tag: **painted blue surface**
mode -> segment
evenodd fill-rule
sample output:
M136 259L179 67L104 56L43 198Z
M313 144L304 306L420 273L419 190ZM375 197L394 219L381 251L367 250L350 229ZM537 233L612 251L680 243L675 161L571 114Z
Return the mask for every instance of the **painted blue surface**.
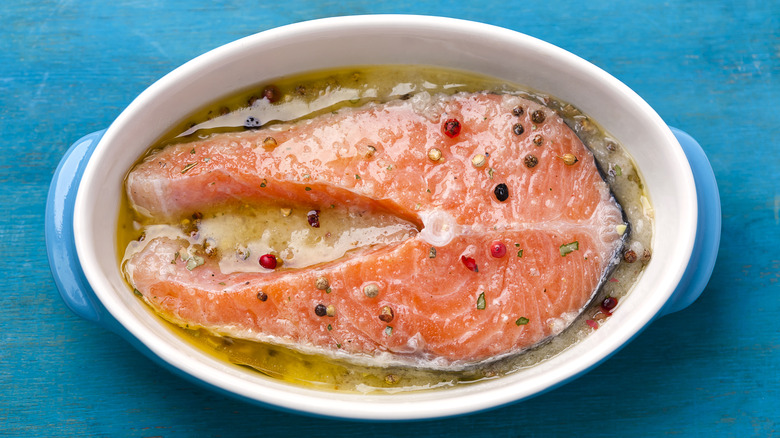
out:
M445 1L373 1L246 3L230 1L104 2L88 1L10 1L0 7L0 132L4 133L0 162L0 247L3 291L0 304L0 436L355 436L450 435L526 437L547 436L771 436L780 434L780 255L780 117L775 109L780 99L780 4L776 1L719 2L696 0L682 2L598 1L573 3L558 1L509 3L490 0L468 5ZM556 44L598 65L625 82L650 103L668 123L690 133L702 147L714 171L721 202L723 236L711 279L699 298L686 309L657 320L625 348L590 373L537 398L484 413L450 419L394 424L368 424L304 417L252 405L203 389L164 370L115 334L73 314L63 303L49 269L44 238L47 193L56 168L69 146L85 134L105 128L138 93L178 65L210 49L255 32L298 21L326 16L392 12L440 15L476 20L517 30Z

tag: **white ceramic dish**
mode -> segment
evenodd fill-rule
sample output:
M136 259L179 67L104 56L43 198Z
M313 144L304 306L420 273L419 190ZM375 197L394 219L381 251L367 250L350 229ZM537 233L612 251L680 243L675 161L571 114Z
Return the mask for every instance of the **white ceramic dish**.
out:
M411 16L361 16L319 20L287 26L244 38L196 58L148 87L116 120L105 133L96 133L75 144L59 168L51 189L47 218L47 243L53 272L66 303L78 314L118 332L143 351L177 373L244 399L311 414L362 419L407 419L440 417L478 411L531 397L578 376L613 354L659 315L685 307L699 295L711 272L719 236L719 205L710 167L693 140L681 133L675 134L638 95L599 68L557 47L519 33L482 24L442 18ZM124 175L136 159L162 134L193 111L220 97L252 85L301 72L335 67L368 64L417 64L449 67L486 74L549 93L580 108L616 137L636 160L655 209L654 255L640 281L611 319L583 341L541 365L502 378L447 390L391 395L360 395L322 392L286 384L219 361L193 348L165 327L128 289L116 264L115 231ZM702 244L702 208L718 213L704 226L715 246ZM689 145L685 151L676 137ZM68 209L74 209L71 224Z

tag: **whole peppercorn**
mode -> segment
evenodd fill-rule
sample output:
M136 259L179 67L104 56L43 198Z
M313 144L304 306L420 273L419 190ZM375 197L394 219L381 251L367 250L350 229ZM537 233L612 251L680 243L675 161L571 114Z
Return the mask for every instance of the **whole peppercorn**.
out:
M314 311L317 316L321 317L326 315L327 313L327 307L323 304L317 304L315 307Z
M531 168L535 167L538 163L538 158L532 154L528 154L524 159L524 163L526 167Z
M505 183L501 183L496 186L494 190L494 194L497 200L501 202L503 202L507 200L509 196L509 191L507 186Z
M567 153L560 157L566 165L570 166L573 165L578 162L578 160L576 156L570 153Z
M512 109L512 114L515 116L521 116L524 112L523 108L521 106L517 106Z
M262 255L259 259L259 263L263 268L270 269L274 269L276 268L278 263L276 257L272 254L264 254L266 255Z
M535 110L531 115L531 119L534 123L539 124L543 123L544 122L546 118L545 113L541 110Z
M614 308L615 308L618 302L617 298L613 297L606 297L602 302L600 306L602 311L605 313L610 314Z
M524 133L524 127L519 123L515 124L514 123L512 130L514 134L519 136L520 135Z
M268 297L268 296L265 292L261 291L257 294L258 301L259 300L263 302L267 301Z
M281 95L279 90L276 86L270 85L264 88L262 93L263 97L267 99L270 103L274 103L278 101Z
M325 277L319 277L316 281L315 285L318 290L326 290L330 286L329 283L328 279Z
M364 294L368 297L370 298L374 298L378 295L379 291L379 287L375 283L371 283L371 284L366 285L363 290Z
M507 251L505 246L502 242L498 241L493 241L490 246L490 252L492 257L497 258L501 258L505 256Z
M539 146L541 146L543 143L543 138L541 135L537 134L538 135L534 136L533 141L534 145Z
M320 210L312 210L307 213L307 220L309 225L314 228L318 228L320 227L319 216Z
M633 263L637 261L638 257L635 251L629 249L625 251L623 255L624 259L627 263Z
M459 134L461 130L461 126L460 122L456 119L452 118L445 121L442 126L442 130L444 134L450 138L454 138Z

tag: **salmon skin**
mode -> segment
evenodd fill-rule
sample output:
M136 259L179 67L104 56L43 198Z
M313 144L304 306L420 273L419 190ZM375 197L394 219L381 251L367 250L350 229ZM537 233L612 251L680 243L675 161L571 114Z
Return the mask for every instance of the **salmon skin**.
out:
M131 205L141 214L160 222L174 221L200 210L234 202L259 203L278 200L313 207L335 205L393 214L416 225L419 232L397 243L364 248L331 261L304 268L222 273L217 256L206 255L185 236L149 235L128 247L123 266L128 282L159 315L181 326L200 327L223 335L280 344L305 352L314 352L370 364L402 363L431 368L455 369L521 352L561 332L580 314L617 263L626 234L618 231L626 221L589 151L553 109L512 94L462 93L449 96L420 93L408 99L343 110L309 119L245 132L216 134L192 143L170 145L151 154L128 174L126 188ZM499 242L507 251L490 251ZM457 121L460 131L452 131L452 119ZM316 287L326 278L328 289ZM187 263L198 256L197 267Z

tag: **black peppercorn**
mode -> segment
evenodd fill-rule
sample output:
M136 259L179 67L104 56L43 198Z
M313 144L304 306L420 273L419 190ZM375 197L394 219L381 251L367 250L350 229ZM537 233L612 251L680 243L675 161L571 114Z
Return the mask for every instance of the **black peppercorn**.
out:
M507 200L509 196L509 193L507 185L503 183L500 183L495 187L494 192L495 197L501 202L503 202Z
M323 304L318 304L315 308L314 310L316 315L321 317L326 315L327 313L327 307Z
M538 163L538 158L531 154L528 154L524 159L524 163L526 167L531 168L535 167Z
M524 127L520 124L519 123L514 125L512 129L514 134L519 136L519 135L523 134L524 130Z

